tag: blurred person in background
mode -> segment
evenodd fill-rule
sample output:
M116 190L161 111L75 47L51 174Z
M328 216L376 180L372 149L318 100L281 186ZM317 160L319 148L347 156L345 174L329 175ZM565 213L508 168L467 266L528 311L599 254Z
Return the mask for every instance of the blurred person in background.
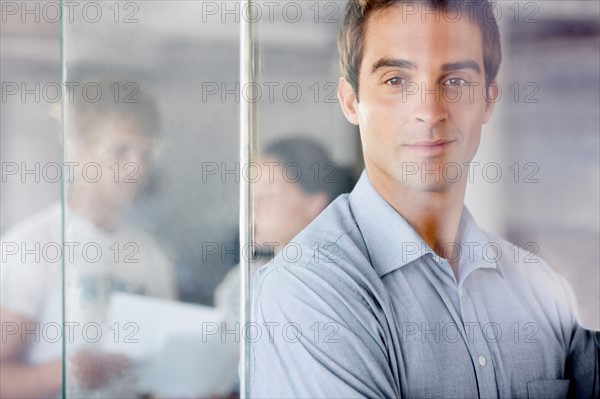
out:
M338 196L351 191L355 181L350 170L339 166L331 160L326 150L318 143L309 139L298 137L277 140L266 147L259 162L261 175L255 186L255 251L251 266L251 279L257 270L275 256L291 241L293 237L307 226ZM231 269L215 291L215 305L223 314L228 325L240 329L240 266L237 265Z
M138 91L132 103L116 101L109 88L115 80L98 82L104 91L99 101L93 102L78 97L67 109L67 119L72 125L65 126L64 142L67 165L62 171L65 184L64 225L64 247L61 253L62 243L63 210L60 203L55 203L11 228L2 238L3 251L10 247L12 256L4 252L1 267L1 316L3 327L0 357L1 397L14 398L59 397L62 389L62 376L63 339L68 357L67 376L73 396L129 396L129 388L106 388L120 380L130 365L129 360L121 355L102 352L101 340L112 338L112 333L105 324L105 314L111 292L125 292L171 299L177 297L171 262L151 236L123 219L145 187L150 166L159 138L159 123L157 110L151 98ZM98 344L93 344L83 328L91 323L97 323L103 336ZM62 329L62 261L64 261L65 319L73 327ZM27 253L34 249L38 254Z
M252 260L252 274L271 259L332 202L339 195L350 192L355 182L351 171L334 163L321 145L309 139L296 137L277 140L266 147L259 162L261 174L255 189L255 237L256 251ZM240 321L239 303L240 277L239 264L231 269L215 291L215 305L227 314L227 321L233 323Z

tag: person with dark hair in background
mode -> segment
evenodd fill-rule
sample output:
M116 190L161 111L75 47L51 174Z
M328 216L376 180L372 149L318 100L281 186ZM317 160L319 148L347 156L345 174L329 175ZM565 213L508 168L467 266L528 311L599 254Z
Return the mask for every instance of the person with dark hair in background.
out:
M334 163L323 146L312 140L298 136L280 139L268 145L262 153L260 164L261 175L255 190L255 243L258 250L254 255L253 272L273 258L287 244L336 198L340 195L351 191L355 182L351 171ZM227 323L240 322L239 302L240 274L239 265L230 270L215 292L215 305L225 313Z
M300 137L292 137L278 140L267 146L262 153L260 164L260 176L255 189L255 251L251 266L251 279L261 266L273 259L296 234L303 229L336 198L340 195L351 191L354 181L351 171L334 163L321 145L312 140ZM241 287L240 266L236 265L227 274L215 291L215 306L221 311L228 329L240 331L240 291ZM238 387L230 387L234 392Z
M337 199L293 240L302 251L302 258L292 263L280 256L255 274L253 289L252 321L260 326L280 326L280 330L266 329L261 337L250 344L250 397L275 397L381 397L518 398L600 397L600 379L597 349L592 333L579 324L574 296L568 284L539 257L524 250L511 251L511 244L480 229L464 204L469 165L478 149L482 127L491 117L498 88L496 80L501 58L499 29L488 0L348 0L338 42L342 73L337 94L346 120L359 127L366 169L352 192ZM445 178L442 172L447 165L465 166L458 179ZM281 326L297 325L293 341L281 333ZM337 250L333 262L325 261L333 244Z
M69 396L78 397L135 395L135 389L129 378L119 386L114 386L132 364L125 356L101 350L102 340L96 344L89 343L83 330L88 325L99 325L104 332L103 341L112 334L104 323L110 294L114 292L124 292L173 299L177 296L171 262L151 236L124 220L124 216L144 189L159 133L158 113L153 100L139 91L131 103L115 102L109 88L116 80L95 82L106 90L97 103L78 98L66 108L68 120L72 122L65 130L65 159L73 168L63 170L66 185L64 211L64 242L72 245L63 247L63 205L55 203L11 228L2 238L3 249L15 245L20 249L15 255L3 254L1 269L1 315L3 330L0 357L0 397L15 398L60 397L63 381L63 342L66 350ZM47 252L37 256L25 253L23 249L59 248L58 254ZM101 249L99 257L81 252L86 245ZM115 242L121 251L119 258L115 260ZM63 329L63 288L64 293L64 322L72 327ZM82 172L85 165L92 165L87 175ZM129 263L123 258L131 254ZM64 261L64 288L62 265Z

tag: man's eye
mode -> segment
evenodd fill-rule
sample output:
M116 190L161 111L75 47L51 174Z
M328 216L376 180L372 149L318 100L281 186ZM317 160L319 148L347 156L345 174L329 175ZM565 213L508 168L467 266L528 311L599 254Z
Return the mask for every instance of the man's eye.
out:
M385 81L386 84L395 86L402 85L406 84L406 80L402 78L398 77L394 77Z
M464 86L470 83L465 80L460 78L453 78L446 80L444 83L444 85L449 86Z

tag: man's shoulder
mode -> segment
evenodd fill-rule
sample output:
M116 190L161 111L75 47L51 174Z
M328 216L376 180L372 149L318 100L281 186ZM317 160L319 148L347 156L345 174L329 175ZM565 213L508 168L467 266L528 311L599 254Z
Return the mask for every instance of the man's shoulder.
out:
M370 262L366 245L348 202L348 194L339 197L331 204L308 226L288 243L276 257L258 270L254 283L255 289L259 291L267 289L282 292L297 289L302 291L304 287L319 287L329 290L333 289L357 297L363 297L364 291L376 276Z
M291 263L308 266L329 265L336 265L343 266L364 261L367 250L361 233L349 203L347 193L340 196L335 200L303 230L284 247L275 263ZM294 249L298 249L297 259L290 255Z

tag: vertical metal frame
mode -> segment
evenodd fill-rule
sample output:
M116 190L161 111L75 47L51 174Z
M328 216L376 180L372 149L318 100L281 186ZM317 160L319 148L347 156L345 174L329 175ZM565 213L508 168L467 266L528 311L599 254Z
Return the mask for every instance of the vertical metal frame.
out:
M247 176L242 176L240 183L240 222L239 226L240 238L240 261L241 281L240 294L241 325L242 333L250 321L251 309L251 261L252 257L251 248L254 241L253 194L252 186ZM240 18L240 86L252 90L256 87L255 83L257 79L256 63L255 32L253 24L254 19L254 0L242 0L242 6L246 5L249 14L247 18ZM255 144L256 110L256 103L243 98L240 102L240 155L241 171L249 169L243 167L252 163ZM242 335L240 353L241 357L240 368L240 398L247 398L249 391L249 381L250 363L249 359L250 349L249 342L245 341L243 332ZM255 98L254 93L247 98Z

